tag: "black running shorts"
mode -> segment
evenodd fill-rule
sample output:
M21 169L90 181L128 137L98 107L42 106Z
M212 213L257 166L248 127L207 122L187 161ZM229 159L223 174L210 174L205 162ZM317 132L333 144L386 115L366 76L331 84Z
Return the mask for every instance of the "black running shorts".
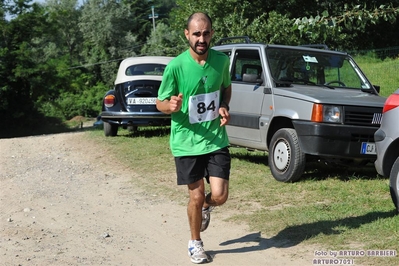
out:
M183 185L192 184L205 177L209 184L209 176L217 177L229 180L231 163L231 159L228 147L226 147L208 154L201 155L195 156L189 156L175 157L175 161L177 177L177 185Z

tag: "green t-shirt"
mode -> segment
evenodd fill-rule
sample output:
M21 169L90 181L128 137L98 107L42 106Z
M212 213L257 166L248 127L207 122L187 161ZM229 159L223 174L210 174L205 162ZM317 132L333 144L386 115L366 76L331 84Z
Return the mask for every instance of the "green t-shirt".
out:
M220 122L219 108L222 98L223 89L231 84L229 69L229 56L209 48L206 63L202 66L195 61L191 56L188 50L179 55L168 64L163 75L162 82L158 94L158 99L162 101L166 99L170 99L173 95L183 94L183 100L181 110L171 114L171 126L170 145L172 153L175 157L206 154L228 146L229 142L226 131L225 126L221 127Z

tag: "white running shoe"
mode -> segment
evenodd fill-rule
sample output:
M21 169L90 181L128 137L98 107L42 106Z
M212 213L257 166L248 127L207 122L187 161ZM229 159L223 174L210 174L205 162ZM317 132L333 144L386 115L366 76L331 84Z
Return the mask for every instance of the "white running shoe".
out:
M210 222L210 213L213 209L214 208L213 206L209 206L209 207L205 209L203 207L202 212L202 220L200 232L201 232L205 231L208 227Z
M208 257L204 250L203 246L203 242L200 240L190 240L188 243L188 255L189 255L192 262L196 264L200 264L203 263L208 262Z

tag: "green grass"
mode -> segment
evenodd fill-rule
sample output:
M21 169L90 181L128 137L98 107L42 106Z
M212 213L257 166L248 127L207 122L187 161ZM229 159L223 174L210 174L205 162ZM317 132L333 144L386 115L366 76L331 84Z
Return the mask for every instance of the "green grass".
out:
M358 56L354 58L360 67L372 83L381 87L380 94L383 96L387 96L399 88L399 75L397 74L399 71L399 59L397 58L393 59L389 58L382 60L372 56L368 55L369 56Z
M398 239L399 235L399 218L396 214L390 197L388 180L377 175L373 166L354 168L330 166L319 163L312 163L307 166L305 174L298 183L280 183L273 178L267 165L267 152L250 152L241 148L231 148L232 162L230 189L230 196L223 208L229 215L227 219L234 222L248 224L253 231L257 231L280 247L294 246L300 243L316 246L319 250L353 250L386 249L399 251ZM101 130L87 132L86 137L111 157L120 160L121 164L140 176L134 178L134 182L156 193L161 194L182 204L186 204L186 187L176 185L174 162L169 149L169 140L168 129L149 128L141 130L133 135L126 131L120 131L117 137L105 138ZM355 258L357 263L364 265L394 265L398 258L361 257Z

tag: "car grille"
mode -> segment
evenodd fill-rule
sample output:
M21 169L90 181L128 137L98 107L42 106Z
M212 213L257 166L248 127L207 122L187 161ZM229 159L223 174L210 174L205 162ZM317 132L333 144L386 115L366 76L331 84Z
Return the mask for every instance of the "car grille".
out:
M361 126L376 127L377 129L380 125L382 116L382 108L362 107L345 107L345 119L344 124L348 125Z

